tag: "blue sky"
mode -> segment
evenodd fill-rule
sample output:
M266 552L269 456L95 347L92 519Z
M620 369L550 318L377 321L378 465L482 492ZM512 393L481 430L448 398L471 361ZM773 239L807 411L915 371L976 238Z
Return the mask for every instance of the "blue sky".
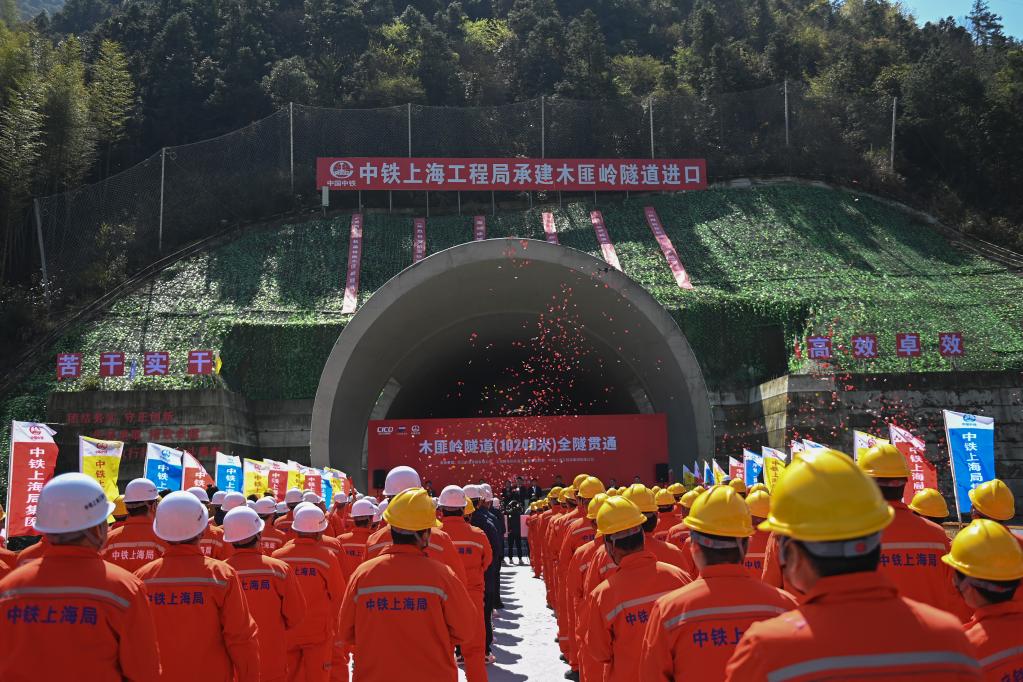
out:
M936 21L945 17L952 16L956 18L959 23L964 23L963 19L969 12L974 0L903 0L903 5L912 12L921 25L929 21ZM1019 38L1023 37L1023 0L989 0L989 6L991 10L1002 16L1006 34Z

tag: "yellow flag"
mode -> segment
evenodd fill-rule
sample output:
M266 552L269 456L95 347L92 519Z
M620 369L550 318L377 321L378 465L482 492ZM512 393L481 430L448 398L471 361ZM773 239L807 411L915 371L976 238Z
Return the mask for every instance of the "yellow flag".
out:
M854 456L857 461L863 455L871 448L877 445L886 444L890 444L890 441L872 435L864 432L854 430Z
M763 460L764 464L763 472L765 484L771 493L775 485L786 465L784 461L775 457L769 456L764 456Z
M219 351L216 355L214 365L214 372L219 375L221 371L222 365L222 361Z
M304 490L305 475L302 472L302 465L289 459L287 462L288 469L287 482L287 489L296 488Z
M245 458L243 464L244 477L243 494L247 496L252 495L262 496L268 488L268 479L267 474L270 467L261 461L253 459Z
M716 461L717 460L712 460L712 467L714 482L716 484L722 484L727 477L727 472L724 471Z
M114 501L120 494L117 484L123 447L123 442L101 440L79 436L80 472L93 478L100 484L110 501Z

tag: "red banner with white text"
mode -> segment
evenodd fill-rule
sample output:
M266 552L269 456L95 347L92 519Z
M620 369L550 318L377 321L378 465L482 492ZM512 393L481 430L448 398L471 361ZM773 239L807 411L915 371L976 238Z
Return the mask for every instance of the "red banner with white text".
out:
M612 478L620 485L632 482L635 475L648 482L654 480L656 464L668 462L666 419L665 414L639 414L635 415L614 415L397 420L373 420L368 425L368 468L388 470L399 465L412 465L437 491L449 484L463 485L483 479L497 489L515 476L536 477L547 487L558 473L569 483L576 474L584 472L598 477L607 485Z
M40 492L47 481L53 476L58 454L58 447L53 439L54 431L44 424L13 421L12 426L8 485L6 527L8 537L38 535L34 527Z
M316 188L347 191L362 190L523 191L681 191L701 190L707 187L705 159L550 159L504 158L322 157L317 159Z

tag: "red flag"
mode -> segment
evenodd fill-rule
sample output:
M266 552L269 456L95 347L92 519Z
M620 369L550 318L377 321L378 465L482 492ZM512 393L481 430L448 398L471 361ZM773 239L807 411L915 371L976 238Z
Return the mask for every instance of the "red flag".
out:
M9 466L6 526L8 537L39 535L34 529L40 491L45 484L53 475L59 449L53 439L54 431L44 424L13 421L12 425L11 450Z
M191 487L200 487L204 489L208 486L214 484L214 480L199 461L197 458L187 451L184 451L183 464L183 484L182 488L186 490Z
M903 455L909 465L910 476L904 491L903 501L908 504L917 492L925 488L938 489L936 466L925 457L925 442L905 429L894 425L889 425L890 439L892 443Z

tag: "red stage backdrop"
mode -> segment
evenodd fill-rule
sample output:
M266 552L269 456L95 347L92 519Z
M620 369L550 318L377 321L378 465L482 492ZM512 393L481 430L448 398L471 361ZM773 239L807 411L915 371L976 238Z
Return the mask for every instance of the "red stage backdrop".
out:
M579 191L674 191L707 189L706 164L705 159L550 159L504 158L319 157L317 161L316 187L343 190L543 191L548 190Z
M599 477L605 484L614 477L620 486L630 482L639 474L647 483L653 480L656 464L668 462L665 414L617 415L477 418L370 421L368 429L368 465L370 472L405 464L416 468L424 480L431 480L437 493L447 484L463 485L483 479L498 491L505 481L519 475L538 478L541 486L548 487L557 473L568 483L577 474L583 472Z

